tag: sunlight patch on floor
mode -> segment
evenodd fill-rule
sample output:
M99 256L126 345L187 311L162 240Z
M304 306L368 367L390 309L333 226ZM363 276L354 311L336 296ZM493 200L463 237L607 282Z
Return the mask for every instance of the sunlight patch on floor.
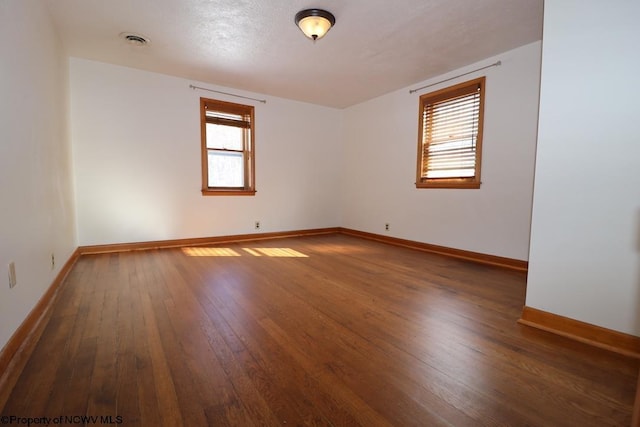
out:
M255 256L281 257L286 257L307 258L308 256L300 252L290 248L242 248L247 252Z
M185 255L195 257L233 257L242 256L242 253L230 248L186 247L188 248L182 248L182 251ZM250 255L258 257L264 256L271 257L307 258L309 256L290 248L243 248L243 251Z
M228 248L207 248L190 247L186 248L181 249L185 255L196 257L209 257L213 256L220 257L230 257L241 256L241 254L232 249Z

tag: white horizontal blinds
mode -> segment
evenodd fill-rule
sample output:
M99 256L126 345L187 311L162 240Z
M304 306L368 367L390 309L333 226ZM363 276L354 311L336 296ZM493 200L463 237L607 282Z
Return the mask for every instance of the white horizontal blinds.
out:
M428 179L457 179L474 178L476 173L476 153L480 114L481 88L478 83L468 87L461 88L450 93L440 94L432 99L426 98L423 105L422 114L422 143L423 147L422 172L421 177Z
M219 111L211 111L207 108L206 115L206 122L213 124L243 128L247 129L251 127L250 117L249 115L235 114Z

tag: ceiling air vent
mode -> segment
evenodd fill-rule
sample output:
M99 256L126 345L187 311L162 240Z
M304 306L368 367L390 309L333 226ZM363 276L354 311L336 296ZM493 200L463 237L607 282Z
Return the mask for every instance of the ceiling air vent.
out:
M119 35L123 39L129 44L135 46L139 46L141 47L150 44L150 39L142 35L128 32L124 32Z

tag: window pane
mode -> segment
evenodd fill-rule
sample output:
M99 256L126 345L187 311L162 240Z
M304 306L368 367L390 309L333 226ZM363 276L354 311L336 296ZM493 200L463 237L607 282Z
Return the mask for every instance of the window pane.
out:
M238 127L206 123L206 140L207 148L222 149L243 151L243 129Z
M244 187L244 169L243 154L232 152L208 151L208 187L235 187L240 188Z

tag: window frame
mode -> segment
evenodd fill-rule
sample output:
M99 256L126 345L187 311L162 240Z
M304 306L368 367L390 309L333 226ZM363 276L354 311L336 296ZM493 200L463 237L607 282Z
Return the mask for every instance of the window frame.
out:
M202 184L202 194L206 196L233 195L255 195L256 191L255 186L255 106L241 104L201 97L200 102L201 140ZM249 121L249 128L243 127L243 150L228 150L235 152L242 152L243 157L244 183L244 187L209 187L209 159L208 154L211 149L207 147L207 132L206 130L207 118L206 114L207 110L216 111L229 114L242 115Z
M484 112L485 87L486 77L483 76L426 94L420 96L419 103L419 122L417 156L416 183L416 188L448 188L471 189L479 189L481 184L481 170ZM428 158L425 154L424 138L424 111L427 106L435 103L474 93L478 88L480 93L475 148L475 173L473 177L461 177L429 178L423 176L424 166Z

